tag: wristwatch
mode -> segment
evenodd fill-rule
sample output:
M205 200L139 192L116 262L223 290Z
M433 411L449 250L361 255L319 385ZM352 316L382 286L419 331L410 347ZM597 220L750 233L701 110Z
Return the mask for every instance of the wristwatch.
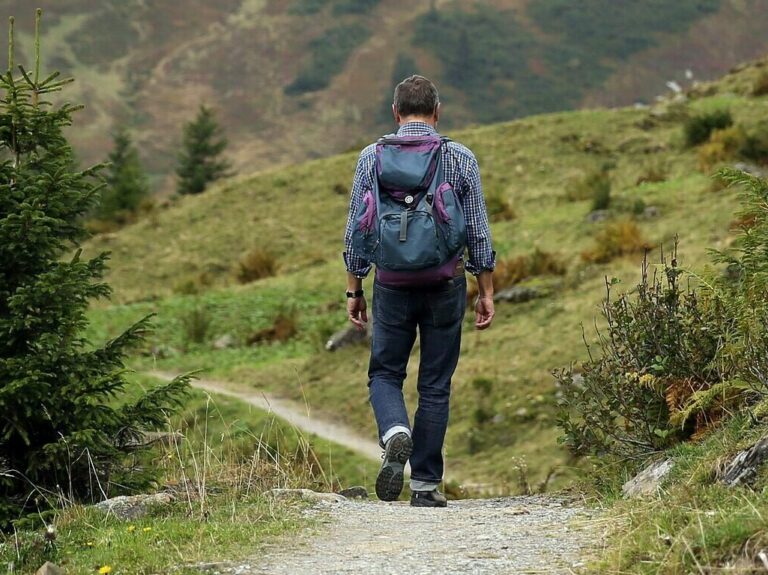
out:
M362 297L364 294L364 289L360 289L354 292L348 291L345 292L347 298L354 299Z

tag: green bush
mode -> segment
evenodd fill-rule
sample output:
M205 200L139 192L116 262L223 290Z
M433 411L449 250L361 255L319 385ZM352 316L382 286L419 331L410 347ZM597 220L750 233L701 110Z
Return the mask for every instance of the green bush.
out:
M698 292L688 287L696 278L680 269L674 251L669 262L663 262L663 271L650 277L645 263L641 281L635 291L613 299L611 283L602 309L608 326L598 339L599 355L589 350L589 358L579 370L572 368L559 371L554 374L563 394L558 422L564 432L562 441L576 453L634 455L653 452L706 431L738 407L768 397L768 357L768 257L764 249L768 241L768 183L752 176L732 170L721 172L721 177L742 187L744 210L740 217L750 219L750 226L743 228L733 251L715 255L715 263L728 265L728 274L701 283Z
M715 130L723 130L733 125L733 119L729 110L724 109L695 115L688 118L684 125L685 142L688 147L693 147L701 144L707 141Z
M572 180L566 185L565 194L566 201L575 201L592 200L592 210L601 210L606 209L610 206L612 185L608 166L601 167L603 168L591 170L582 176Z

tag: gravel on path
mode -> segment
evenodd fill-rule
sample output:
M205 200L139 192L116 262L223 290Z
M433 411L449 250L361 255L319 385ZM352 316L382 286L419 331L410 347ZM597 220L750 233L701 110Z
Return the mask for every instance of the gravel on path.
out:
M568 501L544 496L451 501L445 509L412 508L405 502L349 501L316 505L305 512L321 525L289 540L284 539L263 550L261 555L241 564L223 569L221 573L245 575L361 575L425 575L570 574L579 564L583 550L593 542L591 512Z

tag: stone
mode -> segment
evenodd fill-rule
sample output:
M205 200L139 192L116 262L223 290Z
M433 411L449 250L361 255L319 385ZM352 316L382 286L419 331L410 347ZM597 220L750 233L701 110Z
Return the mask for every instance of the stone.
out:
M643 211L642 217L646 219L654 219L660 216L660 209L656 206L647 206Z
M369 321L364 330L360 330L353 325L351 325L333 334L326 343L325 348L328 351L335 351L347 346L367 343L370 339L372 334L371 321Z
M607 210L595 210L588 214L586 217L587 222L592 223L598 223L602 222L606 220L610 217L610 212Z
M768 458L768 437L767 435L749 448L740 452L716 474L721 482L730 487L745 485L749 486L755 481L760 467Z
M231 348L235 346L235 341L234 337L230 334L224 334L215 340L213 344L213 349L217 350L221 350Z
M369 495L367 489L361 486L355 486L341 490L338 494L348 499L368 499Z
M332 503L340 503L346 501L346 497L342 495L334 493L323 493L317 492L307 489L294 489L276 488L268 491L266 495L275 499L284 501L297 500L305 501L311 503L319 503L323 502Z
M498 291L493 298L495 302L524 303L532 300L541 297L541 292L535 288L519 286L516 286Z
M664 459L652 463L637 475L623 485L622 491L625 498L632 498L657 495L662 482L674 466L674 461L671 459Z
M738 162L733 165L734 169L745 172L756 177L760 178L764 178L768 177L768 170L754 164L743 162Z
M56 565L50 562L46 561L35 573L35 575L64 575L64 571Z
M154 494L148 494L129 496L119 496L97 503L94 507L108 514L112 514L116 517L121 520L137 519L146 515L151 507L156 506L165 506L170 504L176 499L173 494L166 492L161 492Z

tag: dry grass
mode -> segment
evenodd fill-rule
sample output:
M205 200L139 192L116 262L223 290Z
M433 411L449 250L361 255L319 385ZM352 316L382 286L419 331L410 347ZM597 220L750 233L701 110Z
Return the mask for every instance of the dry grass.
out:
M605 225L595 236L595 245L592 249L582 253L582 260L593 263L606 263L616 258L634 254L640 254L652 248L653 244L645 239L637 223L630 219L622 219Z
M277 273L278 265L277 258L270 251L257 247L246 254L240 261L237 268L236 278L239 283L244 284L273 276Z

